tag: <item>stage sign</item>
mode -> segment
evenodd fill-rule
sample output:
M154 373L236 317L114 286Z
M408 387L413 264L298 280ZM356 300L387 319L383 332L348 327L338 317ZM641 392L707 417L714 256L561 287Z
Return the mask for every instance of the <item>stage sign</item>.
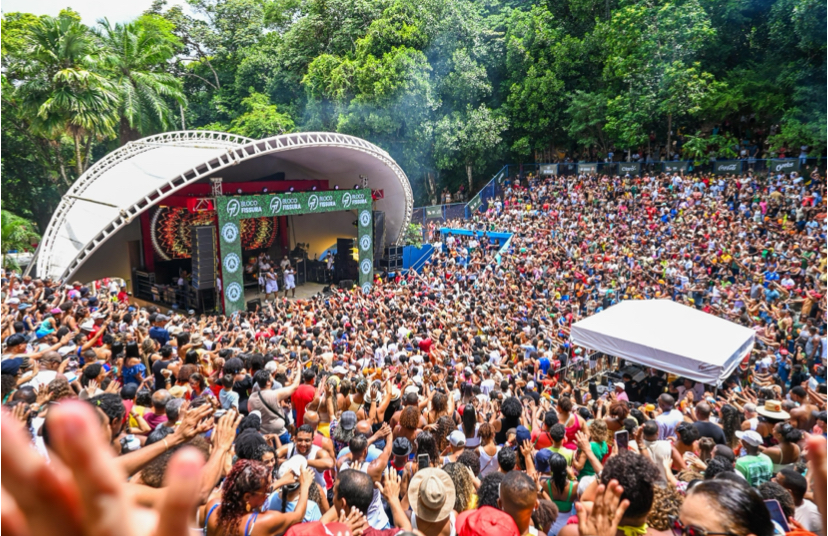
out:
M256 218L341 211L356 211L358 226L357 246L359 253L359 283L364 292L370 292L373 278L372 193L370 189L318 191L241 196L220 196L216 198L222 276L225 314L245 310L244 289L241 240L240 220Z

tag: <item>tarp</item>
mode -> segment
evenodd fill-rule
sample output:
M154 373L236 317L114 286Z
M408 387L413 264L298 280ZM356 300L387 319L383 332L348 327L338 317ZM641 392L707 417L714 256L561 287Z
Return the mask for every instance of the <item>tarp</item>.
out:
M647 367L651 367L710 385L720 385L733 371L754 346L755 334L753 330L670 300L627 300L572 325L571 338L572 344L620 358Z

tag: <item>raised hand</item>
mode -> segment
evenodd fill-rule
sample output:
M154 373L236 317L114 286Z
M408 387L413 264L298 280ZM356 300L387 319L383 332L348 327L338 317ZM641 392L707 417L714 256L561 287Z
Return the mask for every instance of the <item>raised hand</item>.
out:
M607 487L602 484L598 486L595 499L591 513L587 512L584 504L580 502L575 504L577 513L579 534L583 536L615 536L619 523L630 503L627 499L621 500L623 489L616 480L611 480Z
M29 440L17 422L5 416L0 421L1 428L3 528L11 534L47 536L102 536L114 534L130 536L176 536L186 534L188 518L196 507L203 457L194 449L182 449L173 456L167 470L167 492L155 510L149 510L136 503L128 491L124 476L116 465L100 431L100 422L90 405L70 400L50 410L46 425L54 441L54 453L49 464L30 448Z
M368 521L364 514L355 507L352 507L350 512L346 515L344 510L340 512L338 522L347 525L351 535L354 536L360 536L363 534L364 530L368 528Z

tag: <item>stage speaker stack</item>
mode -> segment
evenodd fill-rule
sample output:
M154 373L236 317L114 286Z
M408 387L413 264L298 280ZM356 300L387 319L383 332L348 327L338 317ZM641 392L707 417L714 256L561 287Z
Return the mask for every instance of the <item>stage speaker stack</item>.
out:
M386 234L385 223L385 216L383 211L373 211L373 235L374 253L373 258L379 260L382 256L382 249L385 243Z
M257 305L261 310L261 300L260 298L256 298L246 302L246 308L248 312L255 312Z
M341 260L349 259L353 259L354 243L354 238L337 238L337 262Z
M216 279L216 269L215 265L216 259L215 236L215 230L214 226L192 226L191 231L192 259L192 286L197 290L205 290L214 288Z
M394 272L402 269L403 265L403 248L400 246L390 246L385 248L384 253L380 261L380 267L390 272Z

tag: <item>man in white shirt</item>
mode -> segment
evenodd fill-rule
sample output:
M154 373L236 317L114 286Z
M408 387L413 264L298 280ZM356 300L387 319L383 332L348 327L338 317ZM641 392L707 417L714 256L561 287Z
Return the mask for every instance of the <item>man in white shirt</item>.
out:
M825 536L823 528L822 519L816 504L804 498L808 488L807 479L791 467L784 467L775 477L776 482L789 491L794 499L795 511L794 519L804 527L805 529L821 536Z

